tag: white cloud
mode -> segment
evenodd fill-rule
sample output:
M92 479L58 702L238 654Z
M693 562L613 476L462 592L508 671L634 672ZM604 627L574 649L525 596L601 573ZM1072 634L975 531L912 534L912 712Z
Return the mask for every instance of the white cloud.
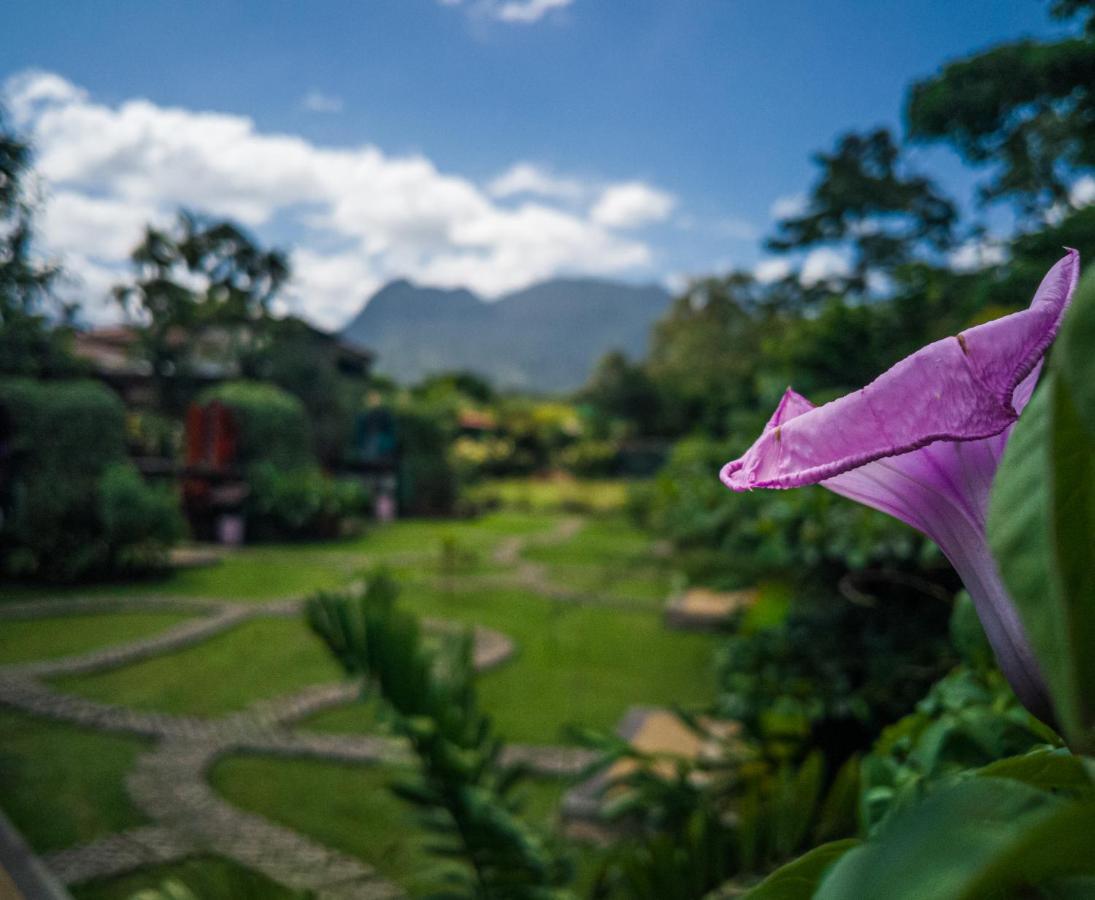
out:
M507 169L488 184L487 189L492 197L505 198L518 195L535 195L545 197L572 200L581 199L587 192L587 187L580 180L555 175L534 164L525 162L515 164Z
M753 272L754 278L763 285L783 280L792 272L792 266L788 259L780 257L772 257L760 261L755 266Z
M802 194L780 196L773 202L770 208L770 215L773 220L793 218L803 215L807 208L807 198Z
M1091 176L1083 176L1076 181L1073 185L1070 192L1070 201L1073 206L1078 208L1087 206L1095 203L1095 177Z
M463 0L437 0L442 6L464 6L469 13L477 17L494 19L503 22L519 24L531 24L539 21L552 11L563 9L573 4L574 0L472 0L466 4Z
M32 139L47 199L41 222L44 250L62 254L68 267L83 279L88 316L97 317L105 306L100 296L121 271L145 221L169 222L178 206L238 220L255 231L261 241L284 244L291 235L296 275L289 294L294 309L329 327L341 323L378 284L397 276L440 285L461 284L490 296L560 273L612 274L650 270L650 247L622 230L666 218L673 205L673 197L637 181L605 187L591 211L577 199L560 205L573 180L552 175L534 191L529 170L524 171L526 201L515 207L497 200L520 181L513 168L499 195L460 175L441 171L424 155L391 156L372 144L346 148L322 147L295 135L262 132L245 116L161 106L138 98L114 106L101 103L55 74L30 72L9 80L5 88L16 125ZM584 198L593 199L596 188L588 184Z
M806 287L812 287L849 275L851 269L846 257L833 248L822 247L809 251L804 260L799 275L800 283Z
M342 112L344 105L343 99L314 89L307 92L301 100L301 107L306 111L324 114L332 114Z
M671 194L636 181L611 185L603 190L599 199L591 211L593 221L603 226L614 228L634 228L665 220L676 206L676 200Z
M1007 255L1003 245L990 239L966 241L948 254L948 263L950 268L958 272L975 272L1005 262Z
M518 23L532 23L538 21L552 10L561 9L570 5L574 0L509 0L497 6L496 18L502 21Z

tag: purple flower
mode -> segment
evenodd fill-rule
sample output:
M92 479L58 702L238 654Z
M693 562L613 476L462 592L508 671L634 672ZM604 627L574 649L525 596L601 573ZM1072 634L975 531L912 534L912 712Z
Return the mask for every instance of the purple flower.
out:
M791 488L815 483L899 519L929 536L947 556L969 591L1000 666L1024 706L1043 719L1052 722L1052 706L1046 685L1017 611L1006 590L986 538L986 518L993 479L1014 423L1031 397L1047 351L1055 337L1079 277L1079 254L1071 249L1045 276L1029 308L930 344L900 362L864 388L817 408L789 388L758 440L741 458L724 466L719 477L730 489Z

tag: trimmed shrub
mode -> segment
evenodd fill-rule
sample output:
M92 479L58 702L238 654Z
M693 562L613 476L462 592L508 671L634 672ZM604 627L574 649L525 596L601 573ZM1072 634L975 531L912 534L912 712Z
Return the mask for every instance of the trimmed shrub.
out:
M198 399L200 403L219 401L234 412L239 429L239 462L245 469L254 463L266 462L284 471L314 466L316 462L311 427L303 405L297 398L273 385L249 381L234 381L215 386L203 392Z
M11 575L67 580L140 566L162 558L168 547L181 533L182 525L173 500L145 485L126 458L124 412L121 402L106 387L91 381L45 382L17 379L0 382L0 404L7 418L0 461L8 475L0 505L2 509L0 569Z
M435 419L427 415L402 410L397 415L396 428L400 452L399 477L399 500L402 513L417 515L439 515L451 512L455 504L458 492L457 476L449 461L446 435Z
M185 536L185 527L174 491L165 486L146 484L134 466L127 462L113 464L104 471L99 482L100 516L109 553L109 565L112 570L125 570L159 568L167 563L167 549Z
M247 508L248 520L252 535L258 538L313 538L337 536L349 522L366 514L371 496L360 482L352 479L331 479L315 467L282 470L266 462L253 464L249 470L250 493Z

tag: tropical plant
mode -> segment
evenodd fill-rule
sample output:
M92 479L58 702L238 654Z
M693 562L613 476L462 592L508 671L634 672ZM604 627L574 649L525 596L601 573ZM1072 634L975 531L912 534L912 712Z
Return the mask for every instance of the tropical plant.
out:
M437 897L473 897L488 900L559 900L570 895L562 888L571 874L564 858L550 841L520 818L518 793L525 771L502 761L502 744L479 706L475 686L472 633L449 635L434 643L426 641L416 617L396 607L397 585L388 574L374 571L357 594L322 594L309 601L307 612L310 625L349 674L366 676L368 689L376 691L393 715L395 730L407 739L417 761L417 775L396 785L396 793L418 808L423 826L438 838L432 850L444 859L463 862L445 868Z

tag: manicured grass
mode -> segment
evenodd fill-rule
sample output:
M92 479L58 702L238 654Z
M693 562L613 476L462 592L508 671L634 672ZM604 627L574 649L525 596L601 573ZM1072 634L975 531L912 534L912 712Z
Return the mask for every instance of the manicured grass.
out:
M0 806L37 852L46 852L86 842L120 830L144 824L145 820L129 801L124 791L124 776L147 744L137 739L94 733L70 726L45 721L0 709Z
M391 729L383 714L378 700L372 698L322 711L298 723L298 727L308 730L332 733L355 734L374 734L389 733Z
M479 687L484 708L492 714L501 734L508 740L532 743L555 743L564 738L567 725L612 729L630 705L699 704L710 700L713 693L712 659L715 639L708 635L676 632L665 629L659 614L645 611L631 612L558 603L513 590L485 590L444 594L410 585L403 598L407 608L420 614L481 624L499 629L518 642L516 658L480 678Z
M699 705L711 700L713 690L712 660L716 637L666 630L659 612L643 610L629 611L556 603L520 591L490 589L444 593L417 583L406 584L401 602L416 614L486 625L501 630L517 642L516 656L502 666L479 677L479 692L484 709L491 714L500 733L509 741L546 744L570 741L568 725L612 730L631 705ZM371 732L377 730L375 711L356 704L320 713L304 724L309 729L339 732Z
M240 710L252 703L290 693L313 684L336 681L343 676L340 668L301 618L251 620L193 647L97 675L64 677L55 681L57 688L93 699L143 709L195 715L218 715Z
M622 516L586 519L580 530L563 542L531 545L523 552L527 558L551 564L576 565L593 565L610 568L628 566L636 563L652 565L653 539Z
M116 644L120 644L160 632L188 618L186 614L163 612L119 612L98 614L62 616L46 619L3 621L0 625L0 664L5 664L60 657L84 652Z
M18 601L70 596L174 596L253 601L305 596L318 590L339 588L355 578L361 571L379 563L390 563L398 570L405 566L419 573L442 574L443 542L450 538L463 559L455 574L475 574L497 570L491 561L491 552L505 537L548 532L558 519L550 515L503 511L471 520L408 520L372 528L360 537L332 542L259 545L234 550L218 565L178 570L165 576L116 584L108 583L65 588L60 586L40 587L4 585L3 600Z
M388 767L348 766L309 760L281 760L239 755L222 760L215 767L210 778L215 788L230 802L298 830L327 845L355 856L374 867L383 875L418 895L434 884L438 863L424 850L430 838L418 829L406 804L393 795L388 788L396 772Z
M302 900L306 895L289 889L252 870L245 868L230 860L214 856L202 856L173 863L145 868L122 876L88 882L70 889L75 900L129 900L139 891L161 887L167 880L183 885L199 900Z
M631 482L619 479L585 479L560 478L556 479L497 479L476 486L467 492L473 502L496 502L507 508L540 512L570 512L577 511L597 513L615 512L624 508Z
M349 766L306 760L282 760L250 756L235 756L220 761L210 776L214 787L232 803L308 834L320 842L360 858L412 894L420 897L436 887L441 864L425 850L434 839L421 829L410 806L392 794L388 786L400 773L395 768L372 766ZM522 791L528 821L546 825L552 820L567 782L553 779L530 782Z

